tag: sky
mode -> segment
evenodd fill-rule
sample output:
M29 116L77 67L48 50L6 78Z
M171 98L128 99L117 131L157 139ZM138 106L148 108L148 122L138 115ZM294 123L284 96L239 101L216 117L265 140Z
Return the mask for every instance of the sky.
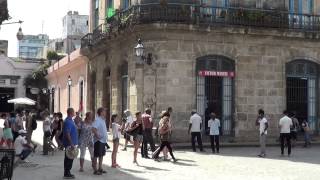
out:
M62 36L62 18L66 15L69 10L77 11L82 15L89 15L89 0L8 0L8 8L11 19L2 23L19 21L20 20L24 21L21 26L23 34L28 35L35 35L43 33L48 34L50 39L59 38ZM16 34L20 26L19 24L13 24L11 25L2 25L0 31L0 40L8 40L9 44L8 57L17 57L17 42Z

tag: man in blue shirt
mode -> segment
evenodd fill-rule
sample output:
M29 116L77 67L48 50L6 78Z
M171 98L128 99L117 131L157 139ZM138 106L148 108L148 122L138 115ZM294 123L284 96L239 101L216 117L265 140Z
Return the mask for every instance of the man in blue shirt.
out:
M97 111L97 116L93 124L94 144L94 164L93 162L94 170L94 174L97 175L102 175L100 174L105 173L107 172L102 169L103 156L105 155L106 151L105 147L107 142L107 131L105 118L106 116L106 110L103 108L99 108ZM99 159L99 168L97 168L97 159Z
M72 118L74 118L73 117L75 113L73 108L68 108L67 111L67 117L64 122L63 127L63 144L66 149L70 146L73 150L78 143L78 135L77 128ZM75 177L70 171L72 168L73 163L73 159L68 158L65 152L64 167L64 179L74 179Z

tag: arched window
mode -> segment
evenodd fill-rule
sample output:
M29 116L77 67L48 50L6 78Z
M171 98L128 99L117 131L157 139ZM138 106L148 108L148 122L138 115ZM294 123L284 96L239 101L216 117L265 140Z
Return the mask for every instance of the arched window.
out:
M234 61L226 57L222 56L215 55L211 55L198 58L197 61L196 68L198 76L197 77L197 112L203 117L205 126L207 128L207 123L210 118L210 113L214 112L221 120L223 133L226 135L233 135L234 131L233 129L234 125L233 115L234 109L234 85L235 65Z

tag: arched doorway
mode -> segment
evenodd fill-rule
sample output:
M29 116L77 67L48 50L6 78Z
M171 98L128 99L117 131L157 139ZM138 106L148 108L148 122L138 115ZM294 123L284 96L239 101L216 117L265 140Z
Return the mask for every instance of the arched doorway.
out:
M318 113L317 109L318 95L318 91L317 93L318 88L319 70L318 64L310 61L300 59L296 60L290 62L286 64L286 92L287 94L286 103L288 111L295 112L296 116L300 123L304 120L308 120L310 128L315 132L319 131L318 130L317 123Z
M222 130L224 135L234 135L234 119L233 115L234 109L234 87L235 65L234 61L226 57L222 56L215 55L211 55L198 58L196 66L197 74L197 111L203 118L206 129L209 128L207 124L210 117L210 112L215 112L221 121Z

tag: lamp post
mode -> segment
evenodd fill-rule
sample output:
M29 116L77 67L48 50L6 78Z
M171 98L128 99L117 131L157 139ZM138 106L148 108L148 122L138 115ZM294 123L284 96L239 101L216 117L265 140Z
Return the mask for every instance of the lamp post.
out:
M67 82L68 88L68 106L70 109L71 105L71 92L72 80L70 75L69 74Z
M152 53L147 53L147 56L144 55L145 51L144 53L145 49L142 43L142 41L139 37L138 42L138 43L134 49L135 49L136 56L139 57L140 57L141 61L149 65L152 65Z
M19 29L16 35L16 36L19 41L23 39L24 36L22 31L21 24L24 22L20 20L19 21L6 23L2 23L1 25L4 25L17 24L19 23L20 25Z
M56 89L52 88L51 89L49 88L42 88L42 93L45 95L50 95L49 99L48 103L49 101L49 105L50 113L53 113L54 111L54 106L53 108L54 104L53 102L54 98L54 90Z

